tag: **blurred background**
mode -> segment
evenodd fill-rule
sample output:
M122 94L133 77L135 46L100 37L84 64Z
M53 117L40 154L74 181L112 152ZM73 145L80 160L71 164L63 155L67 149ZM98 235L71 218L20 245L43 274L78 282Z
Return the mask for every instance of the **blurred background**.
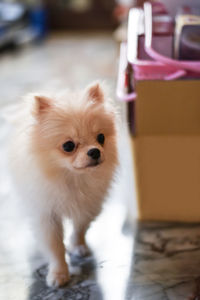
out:
M0 300L62 300L66 299L105 300L200 300L200 208L199 204L200 186L200 114L199 94L200 62L200 8L199 0L151 0L152 12L147 5L147 14L144 14L143 0L38 0L10 1L0 1ZM18 214L16 196L10 183L6 160L6 145L11 128L3 116L10 112L15 113L15 108L25 94L47 88L60 88L80 89L95 80L103 80L108 87L109 93L120 113L120 126L119 144L120 166L114 184L102 213L89 230L87 236L93 255L82 260L71 261L70 266L76 267L68 286L59 290L53 290L46 287L45 278L47 271L45 261L38 252L38 248L27 221ZM188 61L184 67L157 61L145 45L144 16L150 19L153 49L166 58ZM135 175L133 171L133 159L135 163Z
M1 88L2 102L16 101L16 97L21 95L25 92L37 88L50 80L56 80L63 81L71 87L75 86L79 87L97 78L108 80L112 87L117 66L117 46L113 38L113 31L118 25L118 21L115 15L115 11L117 4L115 1L95 0L66 0L53 1L0 1L0 40ZM6 83L12 84L12 92L8 91Z
M64 88L75 89L84 88L93 81L98 80L105 82L109 92L119 110L122 122L120 123L122 146L125 142L127 155L122 155L123 162L121 172L126 173L121 178L118 191L132 200L132 192L133 188L132 179L132 162L128 138L128 132L126 120L127 108L125 103L118 101L116 94L116 90L118 71L120 42L127 39L127 30L128 10L135 2L131 0L75 0L13 1L0 1L0 107L2 114L0 114L2 145L6 142L5 138L9 131L8 125L3 116L5 111L14 110L25 94L39 90ZM135 208L131 204L132 211L135 215ZM127 182L130 182L130 186L127 190ZM5 178L2 183L4 187ZM4 171L1 178L4 178ZM128 208L127 213L131 213Z
M0 157L0 290L0 299L4 300L47 299L89 299L89 293L93 299L101 299L104 290L108 290L107 299L121 299L125 293L131 258L132 246L132 239L123 235L122 230L127 216L126 200L130 195L132 200L132 177L128 177L132 171L132 160L127 136L126 117L126 107L116 99L115 95L118 67L119 47L119 38L121 34L120 24L127 13L126 5L122 5L115 0L64 0L30 1L0 1ZM114 99L123 119L121 127L122 131L120 144L123 149L123 162L124 167L120 169L118 178L109 198L108 204L99 220L91 227L88 238L92 250L98 249L94 257L74 263L82 270L79 275L72 276L72 280L66 289L52 291L45 286L46 267L45 262L38 252L37 244L34 240L28 221L22 218L17 208L16 196L10 183L6 162L6 144L10 131L9 125L2 115L7 111L15 112L15 107L26 93L32 92L47 88L61 88L80 89L97 79L105 82L108 87L110 96ZM127 259L129 263L120 272L116 272ZM100 266L107 260L105 269ZM118 282L118 288L112 289L116 282ZM119 251L113 251L111 245ZM110 240L111 244L106 242Z

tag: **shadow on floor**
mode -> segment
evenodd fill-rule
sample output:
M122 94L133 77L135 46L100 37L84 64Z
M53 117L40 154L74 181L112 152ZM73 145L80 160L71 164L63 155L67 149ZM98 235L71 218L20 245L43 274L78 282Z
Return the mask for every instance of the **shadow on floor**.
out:
M68 284L64 287L59 289L47 287L45 280L47 272L47 266L42 266L34 272L33 277L33 283L29 290L29 295L28 299L33 300L57 299L62 300L67 299L76 300L81 299L86 300L90 299L97 300L101 300L103 299L101 290L96 280L96 259L92 256L80 259L81 258L73 257L71 256L70 261L71 259L71 269L76 269L74 270L80 274L72 275L70 280Z

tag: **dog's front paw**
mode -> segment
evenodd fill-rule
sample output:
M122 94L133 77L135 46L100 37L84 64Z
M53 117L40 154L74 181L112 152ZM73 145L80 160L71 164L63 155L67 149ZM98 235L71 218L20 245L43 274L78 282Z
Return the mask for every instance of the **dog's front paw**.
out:
M91 254L90 249L86 246L88 245L83 244L82 245L78 245L71 247L70 252L71 255L79 257L83 257L87 256Z
M60 287L64 285L68 282L70 278L68 270L68 268L64 268L66 269L50 269L48 273L46 281L48 286L51 287Z

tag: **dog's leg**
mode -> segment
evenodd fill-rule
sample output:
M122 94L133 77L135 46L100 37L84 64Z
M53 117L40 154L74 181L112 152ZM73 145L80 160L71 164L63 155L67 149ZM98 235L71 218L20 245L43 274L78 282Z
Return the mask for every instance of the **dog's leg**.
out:
M76 256L82 257L86 256L90 254L90 251L87 245L85 238L86 232L90 224L90 220L89 220L82 222L78 222L77 220L73 222L74 226L73 234L72 234L70 247L69 249L70 253Z
M62 222L59 218L53 217L50 218L43 216L40 220L39 224L37 225L39 238L40 238L44 252L47 256L49 260L49 266L47 278L47 282L48 286L56 286L56 287L64 285L69 279L69 275L68 268L65 258L65 249L63 241L63 229Z

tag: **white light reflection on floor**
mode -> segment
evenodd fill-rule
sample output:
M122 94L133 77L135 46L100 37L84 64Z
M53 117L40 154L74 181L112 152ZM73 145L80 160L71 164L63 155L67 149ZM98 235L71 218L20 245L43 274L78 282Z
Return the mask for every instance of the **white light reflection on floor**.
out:
M97 269L97 280L103 295L103 299L108 300L112 299L119 300L125 299L125 296L128 279L130 272L133 244L133 235L125 235L122 230L126 214L125 207L119 202L115 202L107 204L103 213L98 220L90 230L88 234L88 240L91 247L95 249L94 252L97 262L100 266Z

